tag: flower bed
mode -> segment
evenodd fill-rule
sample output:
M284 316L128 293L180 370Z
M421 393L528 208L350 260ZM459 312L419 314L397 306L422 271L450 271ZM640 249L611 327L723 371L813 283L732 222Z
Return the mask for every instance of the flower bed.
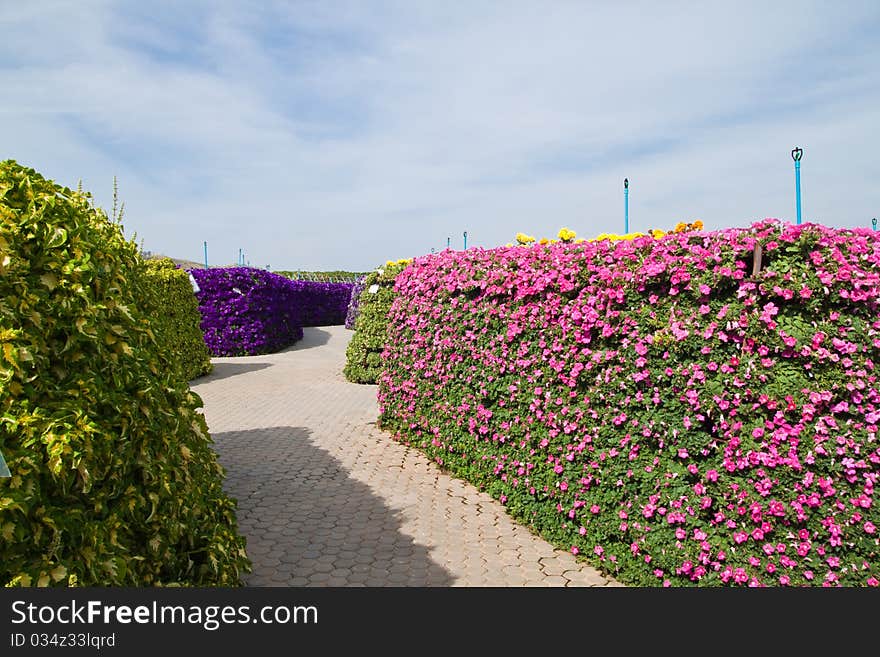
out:
M636 585L877 586L879 577L877 484L880 455L877 439L880 404L875 368L880 352L878 310L880 243L873 231L790 225L767 219L748 228L713 232L674 232L664 236L448 252L418 259L397 276L379 384L380 424L403 442L421 448L449 471L472 481L506 504L509 512L556 544L581 555L622 582Z

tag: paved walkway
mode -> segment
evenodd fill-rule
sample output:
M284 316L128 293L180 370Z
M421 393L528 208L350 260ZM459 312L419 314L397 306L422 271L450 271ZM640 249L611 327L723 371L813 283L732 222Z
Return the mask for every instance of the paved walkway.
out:
M227 469L226 491L238 500L238 527L245 536L254 572L244 577L247 586L599 586L618 585L509 519L500 503L468 484L443 473L420 452L399 444L374 426L377 417L376 386L351 384L342 377L346 347L353 333L341 326L306 328L304 339L289 349L271 355L213 359L214 372L193 382L191 387L203 398L205 415L222 465Z

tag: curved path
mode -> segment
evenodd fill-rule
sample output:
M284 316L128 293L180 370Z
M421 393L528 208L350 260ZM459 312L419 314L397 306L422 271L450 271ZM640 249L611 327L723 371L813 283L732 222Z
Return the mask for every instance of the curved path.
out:
M226 469L225 490L238 501L238 527L245 536L254 571L243 578L247 586L601 586L618 585L566 552L557 549L508 517L501 504L469 484L443 473L420 452L397 443L375 426L377 414L376 386L347 383L342 374L346 347L353 333L341 326L306 328L303 340L286 350L270 355L212 359L215 371L190 383L204 401L204 412L221 463Z

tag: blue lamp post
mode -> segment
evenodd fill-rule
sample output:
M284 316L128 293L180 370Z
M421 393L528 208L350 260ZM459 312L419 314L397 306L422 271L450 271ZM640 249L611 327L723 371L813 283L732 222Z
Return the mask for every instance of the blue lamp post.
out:
M804 150L796 146L791 152L795 167L796 193L796 205L797 225L801 224L802 219L801 200L800 169L800 164Z
M629 234L628 208L628 186L629 188L628 178L624 178L624 192L625 206L624 229L624 234Z
M876 218L872 218L872 229L875 230L876 230L877 226L877 220Z
M205 269L208 269L208 258L207 241L204 241L204 255Z
M451 246L451 237L447 237L447 248L448 250Z
M463 234L463 238L464 250L467 250L467 231L464 231Z

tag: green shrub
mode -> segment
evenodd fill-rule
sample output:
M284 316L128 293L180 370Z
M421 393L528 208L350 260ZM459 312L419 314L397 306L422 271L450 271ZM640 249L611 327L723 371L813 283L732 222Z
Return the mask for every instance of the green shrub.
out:
M358 299L359 313L355 322L353 335L346 349L346 364L343 370L344 376L353 383L370 384L376 383L383 367L381 356L385 346L387 331L387 315L396 296L394 289L395 278L406 266L409 261L390 262L366 276L363 289Z
M201 314L189 275L185 270L178 268L170 258L146 261L145 289L147 296L142 302L144 313L149 318L161 354L167 357L168 366L179 368L181 378L188 381L209 373L212 369L210 356L201 327Z
M280 270L272 272L294 280L304 280L320 282L353 282L360 277L367 274L364 272L352 272L343 270L323 271L285 270Z
M218 463L203 415L197 411L202 402L176 370L167 368L148 318L139 304L147 296L145 266L134 243L123 238L122 227L90 204L89 197L54 184L32 170L9 160L0 162L0 446L13 476L0 480L0 583L8 586L57 585L151 586L156 585L236 586L250 566L236 522L235 503L222 489L223 468Z

